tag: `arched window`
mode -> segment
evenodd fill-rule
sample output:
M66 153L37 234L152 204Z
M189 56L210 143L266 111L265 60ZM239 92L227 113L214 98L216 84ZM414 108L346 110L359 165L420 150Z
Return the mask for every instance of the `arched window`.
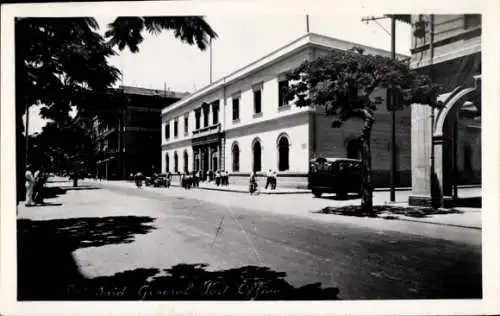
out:
M184 152L183 159L184 157L183 161L184 159L184 172L186 172L187 173L189 169L188 168L188 154L186 149Z
M238 143L234 143L232 147L232 171L234 172L238 172L239 170L239 159L240 152L239 148Z
M178 157L177 152L174 152L174 172L178 172Z
M281 171L285 171L289 170L289 142L288 137L284 135L279 137L278 142L278 170Z
M169 164L169 157L168 152L165 157L165 166L166 164L165 172L169 172L170 171Z
M262 168L261 163L261 144L259 140L255 140L253 144L253 170L254 172L258 172L261 171Z
M352 159L361 159L361 143L359 139L351 139L347 141L346 150L347 154L347 158Z

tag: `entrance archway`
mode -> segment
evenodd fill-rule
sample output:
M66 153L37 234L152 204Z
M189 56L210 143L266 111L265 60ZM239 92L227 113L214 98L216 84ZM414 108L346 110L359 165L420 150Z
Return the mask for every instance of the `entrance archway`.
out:
M444 107L438 114L434 122L433 135L434 165L432 185L433 190L431 194L442 206L449 205L448 201L458 197L458 185L473 181L478 181L472 177L480 174L480 161L472 168L479 169L468 173L470 178L465 177L466 165L471 162L466 160L475 155L473 151L478 151L479 157L481 148L480 145L472 148L463 149L466 143L472 138L480 138L480 123L474 124L474 121L481 117L481 76L474 77L475 83L474 87L468 88L457 88L449 95L444 103ZM475 130L467 128L473 125L475 125Z

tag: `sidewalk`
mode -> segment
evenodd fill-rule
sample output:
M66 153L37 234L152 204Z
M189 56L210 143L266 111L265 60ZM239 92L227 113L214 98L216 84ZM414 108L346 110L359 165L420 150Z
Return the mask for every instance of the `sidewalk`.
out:
M289 194L284 199L275 194L262 192L259 196L250 196L246 190L247 195L233 194L228 194L231 190L221 190L215 186L202 188L200 183L200 189L207 190L219 191L219 193L207 194L200 195L198 189L186 190L180 190L180 186L174 186L169 189L148 187L151 191L155 191L161 194L190 197L224 205L237 205L249 209L274 212L312 218L319 220L332 221L371 221L367 218L354 218L350 216L342 216L327 214L316 214L311 212L326 207L331 207L351 205L359 203L359 199L343 200L334 200L327 198L315 198L310 194ZM436 215L432 215L422 218L418 218L400 215L396 215L396 219L392 220L383 220L386 225L390 225L390 222L399 221L430 224L462 228L468 228L477 230L481 229L481 208L456 208L460 213ZM391 205L407 207L408 196L412 193L409 191L398 191L396 195L396 203L390 203L390 193L386 191L378 191L374 193L374 205ZM104 180L100 181L91 179L84 182L105 186L130 188L135 186L134 182L124 181L110 181ZM473 193L468 192L464 192L464 197Z

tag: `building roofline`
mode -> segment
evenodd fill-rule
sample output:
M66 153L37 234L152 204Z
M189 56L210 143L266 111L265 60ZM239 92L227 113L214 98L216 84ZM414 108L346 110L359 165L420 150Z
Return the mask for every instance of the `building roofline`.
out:
M182 99L190 94L187 92L181 92L159 89L152 89L133 86L120 85L116 90L119 90L127 94L139 95L148 96L157 96L165 98L171 98Z
M356 46L364 49L367 54L377 54L389 56L391 52L384 50L372 47L315 33L308 33L291 42L242 67L189 95L170 105L162 110L162 114L176 109L188 103L203 97L215 91L220 88L248 75L253 72L258 70L265 66L268 66L277 62L281 59L285 57L309 46L317 46L335 49L346 50ZM397 58L409 58L409 56L397 54Z

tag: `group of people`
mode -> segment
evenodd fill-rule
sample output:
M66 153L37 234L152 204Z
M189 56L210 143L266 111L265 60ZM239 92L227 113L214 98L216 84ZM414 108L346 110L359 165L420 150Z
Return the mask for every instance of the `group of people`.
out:
M277 172L275 171L269 170L266 174L266 182L265 189L267 189L270 185L271 190L275 190L276 189L277 181Z
M229 175L228 171L224 171L218 170L215 173L215 184L218 186L228 186L229 184Z
M181 186L187 190L193 188L198 188L199 186L201 176L201 172L199 171L195 171L197 172L186 172L181 175Z
M269 186L271 190L275 190L276 189L277 181L277 172L275 171L269 170L266 174L266 182L265 189L267 190ZM249 193L252 195L257 193L258 191L258 184L256 178L256 174L257 173L253 172L250 174L249 183Z
M40 204L44 204L44 200L43 193L44 186L47 180L47 176L42 167L38 168L33 174L31 166L28 166L25 175L26 199L26 206L34 206Z

